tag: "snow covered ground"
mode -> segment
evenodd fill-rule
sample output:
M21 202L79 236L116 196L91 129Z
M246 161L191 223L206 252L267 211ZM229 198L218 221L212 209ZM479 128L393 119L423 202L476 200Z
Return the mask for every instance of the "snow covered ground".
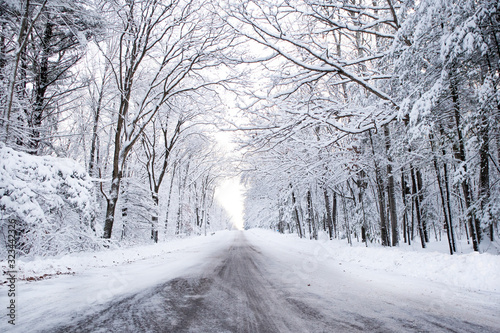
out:
M92 253L78 253L56 258L39 259L27 262L17 260L18 276L23 279L48 275L44 279L36 281L17 281L17 307L15 328L8 324L5 314L0 322L0 332L28 332L47 329L59 323L70 322L75 313L96 311L104 304L115 298L132 294L191 271L201 269L213 253L229 246L232 239L230 231L220 231L211 236L175 240L167 243ZM4 309L8 303L7 292L7 285L0 285L0 303ZM7 271L6 262L1 261L2 271Z
M483 291L500 292L500 256L486 253L480 254L471 250L469 246L459 243L458 249L468 253L449 255L446 242L430 242L427 249L422 249L419 243L409 246L405 244L398 247L383 247L371 244L367 247L362 243L353 242L353 246L349 246L346 240L328 240L325 234L321 235L318 241L306 239L298 239L295 234L282 235L268 230L258 229L249 230L250 239L268 244L265 248L281 249L285 248L289 251L297 251L304 254L307 260L298 270L302 272L314 271L319 264L334 265L341 265L352 273L360 276L376 273L417 278L422 280L440 282L445 285L458 287L473 291Z
M481 332L490 330L483 327L465 327L465 323L480 323L500 330L500 256L472 253L451 256L446 253L403 246L394 248L372 247L366 248L362 243L354 243L353 247L349 246L345 240L319 240L297 239L297 235L282 235L268 230L250 229L245 236L251 244L259 244L262 256L269 259L264 263L263 269L272 275L279 276L280 283L290 295L304 295L304 287L308 292L303 297L318 309L333 309L340 312L350 312L344 318L356 316L370 320L374 318L384 318L383 325L367 331L387 332L433 332L442 325L442 331L465 332ZM457 325L461 321L464 327Z
M500 320L496 315L500 309L500 256L472 253L451 256L431 249L421 250L402 246L398 248L365 247L361 243L351 247L344 241L321 239L317 241L299 239L294 235L283 235L267 230L254 229L243 232L248 242L258 250L262 272L291 295L300 295L312 304L316 302L315 297L319 295L325 300L345 297L342 305L359 314L368 311L359 306L359 300L353 300L352 292L357 294L368 307L381 299L380 295L388 294L387 299L382 298L385 303L390 303L394 293L427 311L448 316L451 310L465 320L500 328ZM227 251L238 238L240 231L222 231L210 236L176 240L167 243L94 253L83 253L68 255L58 258L41 258L26 262L18 260L19 277L25 279L17 282L18 304L15 329L8 324L5 315L0 323L0 332L25 332L49 330L55 325L73 322L77 317L97 312L112 300L134 294L180 276L201 274L213 270L221 252ZM0 288L0 304L8 304L7 287L4 283ZM6 271L6 262L0 262L2 269ZM45 275L43 279L36 281L32 279Z

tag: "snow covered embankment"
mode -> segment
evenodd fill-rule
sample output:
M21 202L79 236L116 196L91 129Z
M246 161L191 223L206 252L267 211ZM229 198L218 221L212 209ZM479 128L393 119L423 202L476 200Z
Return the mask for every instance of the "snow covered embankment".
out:
M32 256L41 255L55 255L64 253L94 250L102 247L102 240L97 235L94 230L95 211L94 188L91 180L85 169L74 160L49 156L35 156L22 152L17 151L0 142L0 257L6 257L8 224L14 224L16 232L16 247L19 252Z
M350 247L345 240L329 240L325 237L317 241L305 239L298 239L296 235L282 235L273 231L258 229L250 229L250 235L254 238L284 252L300 252L309 256L312 260L325 265L341 265L342 269L347 269L359 276L363 276L377 272L397 276L404 276L441 283L473 291L481 291L500 292L500 256L486 253L472 253L451 255L431 250L416 250L410 247L398 247L386 248L374 245L366 247L363 242Z
M227 231L221 231L210 237L197 236L186 239L178 239L170 240L166 243L162 243L109 250L104 250L93 252L80 252L63 255L47 257L36 257L32 259L21 258L16 260L16 266L18 273L18 279L30 281L46 279L58 275L72 275L82 273L94 268L101 268L119 266L132 263L143 260L155 258L161 258L168 254L178 252L194 246L199 247L200 245L212 243L214 241L214 237L223 239L229 236ZM0 268L4 271L8 271L6 259L0 262Z
M228 231L220 231L211 236L202 236L175 240L165 243L105 251L75 253L57 257L39 258L29 261L20 259L16 262L19 278L47 276L35 282L18 280L16 293L18 308L15 332L32 332L34 327L40 331L48 331L51 327L70 322L75 318L99 312L105 304L142 291L179 276L203 271L212 261L210 256L229 247L235 235ZM6 284L0 286L0 304L8 304ZM5 321L0 321L0 333L12 328ZM0 265L4 271L7 263L2 261ZM58 278L47 278L57 274ZM65 275L71 271L73 276Z

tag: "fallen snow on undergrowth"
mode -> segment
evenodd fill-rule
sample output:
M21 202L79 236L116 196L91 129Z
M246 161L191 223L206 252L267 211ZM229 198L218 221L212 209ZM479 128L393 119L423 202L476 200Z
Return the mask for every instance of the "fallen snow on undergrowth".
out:
M64 255L32 258L24 257L17 259L16 264L17 276L19 280L35 281L49 278L59 275L72 275L84 272L91 268L100 268L116 266L133 263L138 261L162 256L180 251L195 244L202 244L213 241L209 238L195 236L190 238L176 239L161 243L148 245L144 245L92 252L78 252ZM1 271L8 271L7 260L1 260L0 265ZM220 237L227 232L218 232L216 237Z
M447 242L431 242L429 248L421 249L419 244L409 246L405 244L398 247L383 247L371 244L367 248L364 243L354 242L352 247L345 240L328 240L326 235L322 235L319 240L300 239L294 234L287 234L283 235L269 230L257 229L250 229L249 234L250 238L256 238L260 241L284 252L297 251L304 253L313 263L324 265L342 265L343 269L348 269L359 276L380 273L389 273L396 276L406 276L424 280L443 283L445 285L454 286L473 291L485 291L500 292L500 256L487 253L481 253L473 252L451 255L447 252ZM459 248L467 249L467 244L460 244Z

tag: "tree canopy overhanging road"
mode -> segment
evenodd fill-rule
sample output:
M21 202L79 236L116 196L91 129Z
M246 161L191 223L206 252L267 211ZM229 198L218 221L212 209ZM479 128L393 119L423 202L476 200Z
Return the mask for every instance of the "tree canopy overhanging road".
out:
M0 268L4 273L0 282L0 305L11 319L0 326L21 331L125 331L236 332L423 331L484 332L499 331L500 243L500 2L494 0L0 0ZM237 234L229 229L253 229Z

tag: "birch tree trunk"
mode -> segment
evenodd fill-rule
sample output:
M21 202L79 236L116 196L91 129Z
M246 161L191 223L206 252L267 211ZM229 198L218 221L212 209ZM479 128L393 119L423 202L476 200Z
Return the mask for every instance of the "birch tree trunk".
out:
M325 203L326 217L326 224L328 229L330 240L332 240L334 235L333 234L333 225L332 214L330 206L330 201L326 187L323 190Z

